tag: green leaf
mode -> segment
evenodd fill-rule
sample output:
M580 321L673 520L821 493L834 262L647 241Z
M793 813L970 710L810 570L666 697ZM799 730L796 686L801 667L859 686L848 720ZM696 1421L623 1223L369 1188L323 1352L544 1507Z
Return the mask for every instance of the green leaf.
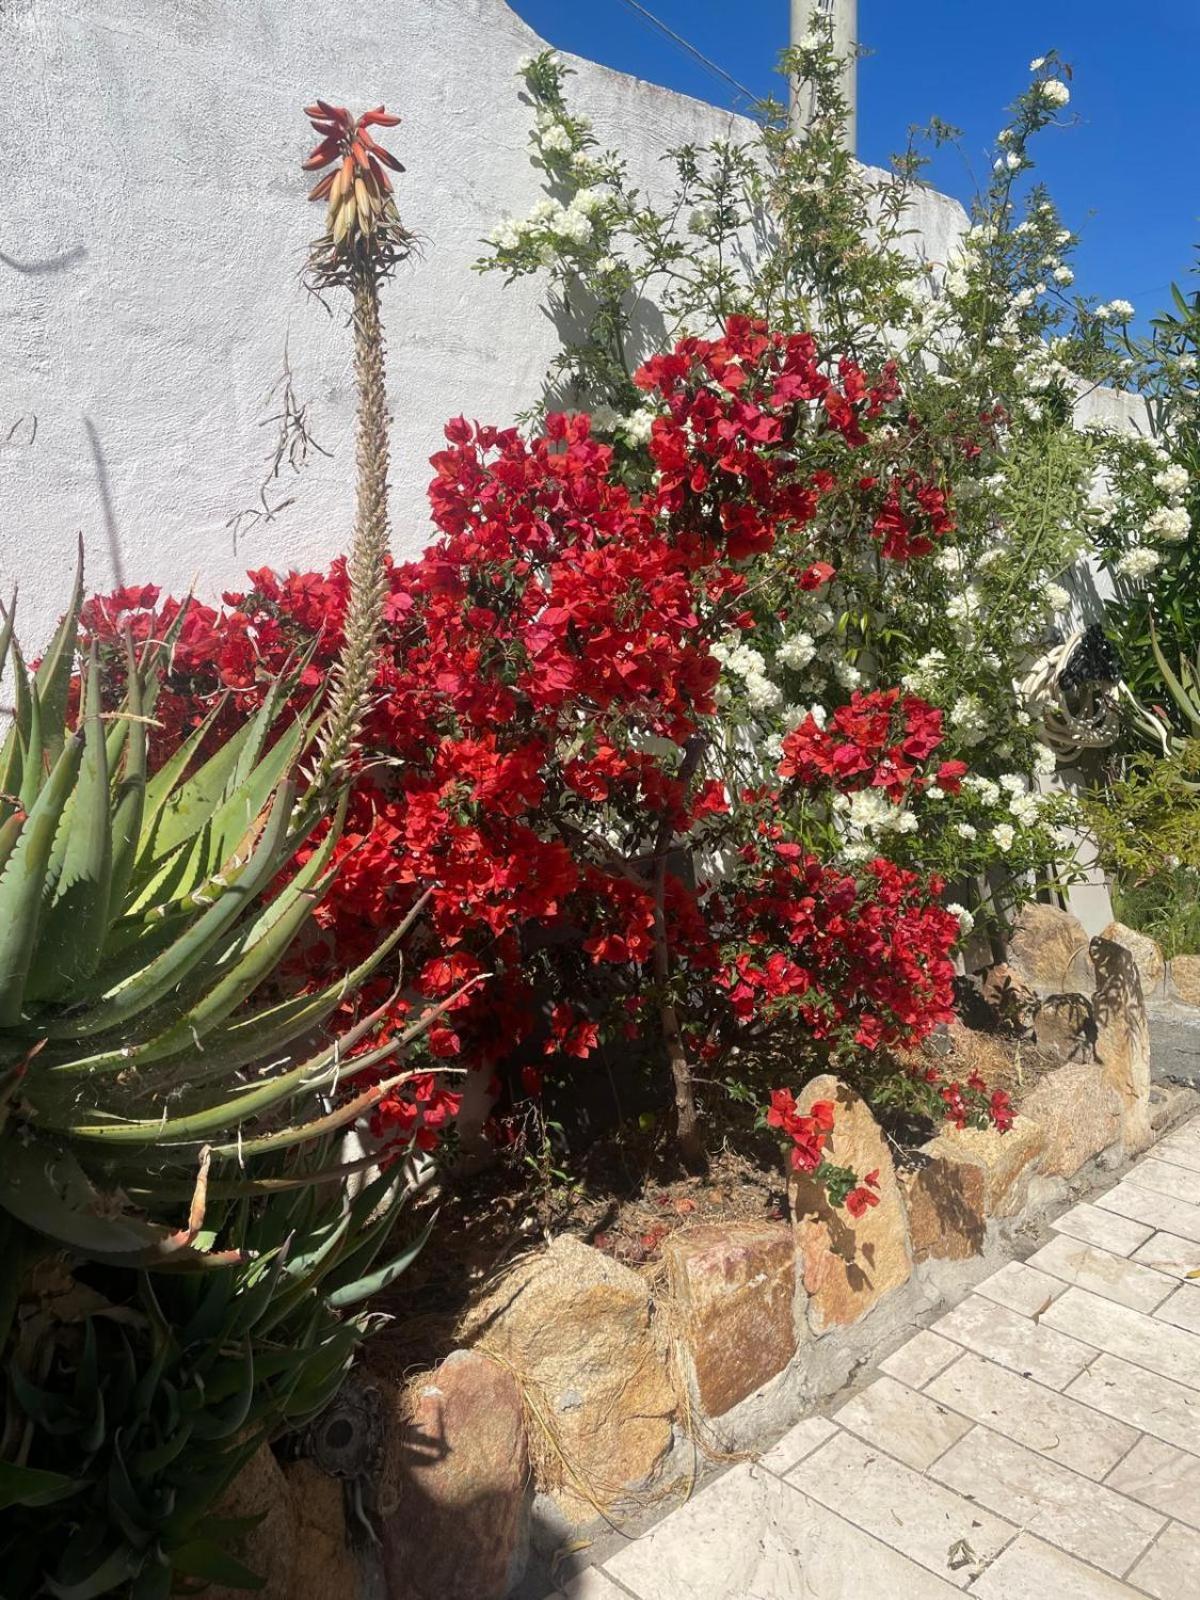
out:
M172 1553L173 1565L181 1573L229 1588L256 1591L265 1587L265 1581L214 1542L203 1538L192 1540L175 1548Z
M100 714L100 683L96 646L90 652L84 716L84 747L78 779L58 834L67 837L50 907L44 910L36 960L27 990L28 998L41 1000L62 995L94 970L103 946L108 920L112 858L106 742Z
M80 1491L83 1486L82 1481L60 1473L17 1465L0 1460L0 1511L16 1505L35 1508L57 1503Z
M0 878L0 1027L12 1027L20 1020L26 985L38 934L38 923L46 870L61 817L76 780L83 752L82 737L74 734L60 754L49 779L38 796Z
M74 669L79 615L83 590L83 547L80 539L71 598L52 640L37 670L34 681L42 711L43 727L41 743L45 756L52 762L57 759L64 745L67 726L67 709L71 679Z
M334 1310L343 1310L383 1291L410 1267L429 1239L436 1219L436 1215L431 1217L415 1241L383 1267L372 1273L326 1295L327 1302Z

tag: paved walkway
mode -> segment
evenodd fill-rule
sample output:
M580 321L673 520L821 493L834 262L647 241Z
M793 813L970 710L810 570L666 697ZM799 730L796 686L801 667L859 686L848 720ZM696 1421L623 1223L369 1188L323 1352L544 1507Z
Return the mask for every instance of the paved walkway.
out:
M832 1415L804 1420L756 1464L738 1465L613 1558L567 1585L568 1600L943 1600L962 1592L988 1600L1118 1600L1123 1597L1200 1600L1200 1283L1186 1276L1200 1267L1200 1122L1199 1116L1166 1137L1112 1189L1055 1221L1056 1236L1025 1263L1008 1263L947 1315L883 1362L881 1377Z

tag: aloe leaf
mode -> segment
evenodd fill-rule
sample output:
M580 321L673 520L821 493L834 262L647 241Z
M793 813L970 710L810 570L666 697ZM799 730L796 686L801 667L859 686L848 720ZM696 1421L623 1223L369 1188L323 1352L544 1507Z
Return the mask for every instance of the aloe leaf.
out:
M64 745L67 726L67 708L71 680L74 669L79 617L83 591L83 547L80 539L72 592L68 607L36 672L34 682L41 705L43 718L42 748L50 762L56 760Z
M35 966L31 971L28 995L35 999L52 998L70 990L76 981L94 971L107 929L112 858L106 742L100 714L99 666L94 644L89 663L84 724L84 747L78 779L58 835L66 834L66 843L50 906L44 911Z
M210 1441L229 1438L242 1428L248 1415L255 1388L255 1359L253 1342L247 1335L243 1341L239 1367L239 1379L237 1388L229 1401L219 1409L207 1407L195 1417L193 1432L197 1439ZM210 1390L205 1393L211 1407L213 1397Z
M0 877L0 1027L13 1027L20 1019L30 967L38 934L38 924L46 870L61 817L76 781L83 752L82 737L74 734L59 756L52 773L33 806Z
M138 1559L127 1545L122 1544L94 1567L84 1577L72 1582L62 1582L47 1574L42 1580L50 1594L57 1600L97 1600L100 1596L108 1594L135 1575Z
M132 1267L145 1265L218 1268L230 1265L228 1255L206 1254L192 1249L185 1237L135 1216L113 1214L112 1202L102 1200L75 1159L67 1151L56 1149L43 1141L26 1143L17 1135L6 1135L0 1143L0 1206L35 1233L51 1239L97 1261Z
M285 842L295 789L287 782L278 789L268 820L252 857L235 884L193 922L169 948L117 988L84 1009L45 1026L47 1038L89 1037L123 1025L166 995L189 976L226 931L268 885L283 863L281 842Z
M432 1216L414 1241L382 1268L326 1295L327 1302L334 1310L343 1310L383 1291L410 1267L429 1239L437 1216Z
M60 1473L16 1465L0 1459L0 1511L15 1506L36 1508L52 1504L67 1498L80 1490L80 1480Z
M223 708L227 697L223 695L212 707L203 720L153 775L147 780L141 841L139 847L139 865L144 861L148 864L154 861L153 844L158 819L163 809L179 785Z
M109 905L110 920L124 912L126 893L132 877L141 835L147 784L148 747L142 679L127 638L127 690L119 725L125 736L112 754L109 771L116 771L115 757L123 753L123 767L114 787L111 830L112 856Z
M43 752L43 722L40 695L35 684L30 689L28 720L28 733L22 738L21 757L21 773L18 792L21 807L29 812L35 802L46 780L48 771Z
M231 1589L257 1591L265 1588L265 1579L257 1575L213 1541L201 1537L175 1547L172 1553L172 1566L180 1573Z

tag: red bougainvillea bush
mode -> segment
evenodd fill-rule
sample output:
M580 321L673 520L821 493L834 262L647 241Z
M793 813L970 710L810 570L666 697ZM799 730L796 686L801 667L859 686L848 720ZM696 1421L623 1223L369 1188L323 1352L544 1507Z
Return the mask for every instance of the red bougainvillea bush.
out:
M836 578L837 529L853 528L881 562L919 561L953 522L948 490L922 464L919 437L891 472L872 470L872 435L885 428L890 461L903 405L893 374L824 363L809 335L781 337L738 319L715 341L685 340L636 375L654 410L649 487L635 493L583 416L551 416L543 436L451 422L429 494L437 536L418 560L391 570L389 628L334 890L318 912L328 939L299 957L310 980L364 952L430 893L407 941L394 1021L477 980L428 1033L428 1076L379 1108L376 1132L432 1146L455 1114L463 1141L503 1140L550 1074L568 1086L608 1044L658 1063L673 1089L682 1155L702 1160L705 1111L694 1084L737 1073L767 1039L785 1037L797 1083L830 1065L872 1094L879 1084L957 1122L1008 1123L1006 1096L898 1067L892 1054L952 1016L952 957L960 919L942 905L942 883L882 854L847 863L830 847L842 811L866 793L876 806L902 808L926 790L953 796L967 775L963 762L940 760L941 714L911 692L851 692L823 727L809 715L782 738L772 758L749 760L720 704L730 652ZM157 711L166 750L207 717L215 740L285 662L309 650L296 698L312 692L337 646L347 581L339 562L326 574L251 573L249 591L188 609ZM179 608L146 586L91 600L84 620L100 641L161 633ZM832 1108L799 1116L789 1088L773 1094L766 1121L787 1137L794 1166L820 1170ZM873 1201L869 1183L827 1168L832 1192L861 1209Z

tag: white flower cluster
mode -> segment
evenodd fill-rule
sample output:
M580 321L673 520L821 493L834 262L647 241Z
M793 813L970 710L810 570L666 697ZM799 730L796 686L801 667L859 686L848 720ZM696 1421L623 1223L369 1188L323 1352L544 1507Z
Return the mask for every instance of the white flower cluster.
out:
M630 445L636 447L648 443L652 435L653 425L657 414L652 408L642 407L617 422L616 427Z
M767 677L766 662L761 652L738 639L726 640L712 645L712 652L728 674L741 680L751 710L765 710L779 705L783 700L782 690Z
M802 670L811 663L817 653L817 644L811 633L801 630L785 639L777 650L777 659L786 667L793 670Z
M944 679L947 666L947 658L942 650L934 649L922 655L913 667L901 679L902 686L911 693L930 699L935 698Z
M987 710L979 696L973 693L958 696L949 712L949 721L963 745L972 746L981 742L989 732L991 721Z
M1126 300L1118 298L1096 307L1094 315L1099 321L1112 321L1125 323L1132 319L1135 313L1134 305Z
M605 196L593 187L578 190L567 206L549 198L539 201L525 219L505 219L490 234L487 241L499 249L517 250L532 240L541 243L544 255L555 254L553 242L573 246L587 245L594 236L593 216L605 203Z
M1042 81L1038 87L1041 98L1053 107L1060 108L1068 104L1070 99L1070 92L1066 84L1056 78L1049 78Z
M1136 547L1123 554L1116 563L1116 571L1122 576L1135 580L1146 578L1157 569L1160 564L1161 558L1158 552L1146 547Z

